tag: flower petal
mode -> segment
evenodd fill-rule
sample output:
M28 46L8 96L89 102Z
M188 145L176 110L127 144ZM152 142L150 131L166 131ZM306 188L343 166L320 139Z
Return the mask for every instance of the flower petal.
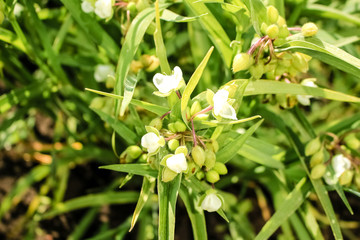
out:
M174 87L174 82L172 78L172 76L168 76L158 73L156 74L155 74L153 78L153 82L157 89L158 89L160 93L166 94L168 93L176 87L175 85Z
M335 155L332 159L332 166L335 172L336 179L337 178L339 178L342 174L345 171L351 168L351 161L343 155L341 154L337 154L339 155Z
M297 95L296 97L299 103L305 106L311 105L310 104L310 98L313 96L307 95Z
M207 211L210 212L214 212L221 208L222 203L220 199L216 194L212 193L213 194L208 194L204 199L201 204L202 209Z
M112 0L97 0L95 3L95 14L99 16L99 17L104 19L112 16Z
M158 142L160 138L155 134L156 133L151 132L144 135L141 140L141 145L148 150L149 153L154 153L160 146Z
M182 153L178 154L176 154L170 157L166 160L166 166L171 170L177 173L179 173L183 171L186 171L188 167L186 159L184 154Z
M235 109L229 104L227 103L225 103L219 113L220 116L224 118L235 120L237 120Z
M89 13L94 11L94 8L90 2L86 0L84 0L81 5L82 11L86 12L84 13Z
M216 92L213 97L214 107L214 113L215 115L219 115L221 110L226 103L228 98L229 92L223 89L221 89Z

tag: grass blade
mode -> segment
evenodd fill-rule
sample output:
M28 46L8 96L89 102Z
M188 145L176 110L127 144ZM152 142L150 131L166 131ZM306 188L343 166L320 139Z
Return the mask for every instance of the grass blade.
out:
M158 171L153 169L147 164L111 164L113 165L109 165L98 167L101 169L114 170L112 171L124 172L142 176L149 177L157 177L158 173Z

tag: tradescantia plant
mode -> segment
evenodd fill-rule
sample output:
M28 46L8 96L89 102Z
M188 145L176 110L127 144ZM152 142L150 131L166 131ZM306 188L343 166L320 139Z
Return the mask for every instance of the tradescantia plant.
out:
M99 206L134 203L131 216L124 216L127 211L115 213L127 219L115 229L105 221L93 234L92 239L123 239L126 234L136 235L138 239L173 239L186 235L179 231L179 218L188 217L194 239L300 239L327 239L332 234L335 239L356 239L350 229L358 224L343 218L333 205L342 205L351 214L357 215L347 199L360 197L360 166L359 87L360 66L358 36L348 37L349 32L359 29L360 21L357 15L348 13L357 4L350 0L345 7L338 0L333 3L344 7L344 11L318 4L314 1L277 1L247 0L215 1L199 0L167 1L61 0L58 12L41 2L0 0L0 40L6 44L0 58L8 67L4 73L17 80L22 73L25 80L18 81L25 86L0 96L0 112L10 119L3 124L1 142L7 150L19 137L11 134L16 126L23 130L31 127L32 121L18 123L23 116L32 116L34 109L41 108L55 119L54 146L49 149L34 144L34 159L43 162L31 170L0 203L0 220L18 203L25 189L39 181L41 185L38 196L29 206L25 221L29 221L26 240L39 235L42 222L81 208L90 208L68 239L83 239L96 222ZM95 193L87 194L68 200L64 197L67 185L71 187L70 173L74 167L84 165L93 158L98 159L96 174L114 175L112 171L121 172L121 183L118 178ZM327 25L323 18L339 19L355 26L340 25L347 30L331 35L334 23ZM19 62L25 56L33 63L31 70L19 68ZM21 13L33 20L28 22L21 18ZM15 86L9 79L5 85Z

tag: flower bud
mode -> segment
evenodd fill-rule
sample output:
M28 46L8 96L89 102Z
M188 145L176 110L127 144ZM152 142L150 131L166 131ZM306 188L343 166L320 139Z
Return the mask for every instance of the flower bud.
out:
M131 11L129 12L131 13L135 13L137 11L135 2L129 2L127 6L127 10Z
M310 167L312 168L317 165L323 163L324 159L324 152L322 149L313 155L312 156L310 162Z
M266 35L266 31L268 27L268 26L264 21L261 25L260 30L262 34Z
M247 70L250 66L252 63L252 58L249 54L245 53L238 53L234 58L232 68L234 73L239 72L237 71Z
M177 120L174 124L174 125L176 132L182 132L186 131L186 126L181 120Z
M305 155L308 156L312 155L319 151L321 147L321 142L319 137L318 137L314 139L313 139L309 142L307 144L305 148Z
M286 25L282 26L279 28L279 38L285 38L289 36L290 34L290 33Z
M188 176L191 176L196 173L197 169L199 169L199 167L192 161L188 163L188 168L187 172Z
M151 72L155 70L159 67L160 63L159 59L155 56L153 55L149 55L145 54L140 57L141 64L142 62L143 67L147 72Z
M201 109L202 111L201 106L199 101L195 101L192 105L191 107L190 114L192 116L197 113L201 111Z
M215 140L214 140L211 142L206 143L206 148L211 151L216 153L219 149L219 146L217 141Z
M278 10L273 6L269 6L267 9L267 17L269 22L273 24L277 22L279 15Z
M286 23L285 19L281 16L279 16L277 22L277 24L280 28L281 27L285 25L286 25Z
M354 175L354 172L350 170L345 170L341 175L339 179L340 186L341 185L347 185L351 183Z
M168 141L168 146L171 151L175 151L179 146L179 141L176 139L172 139Z
M218 172L215 171L215 170L211 170L207 172L206 173L206 180L211 183L215 183L215 182L219 181L220 177L218 173Z
M222 202L220 198L214 193L211 193L206 195L201 204L201 208L209 212L214 212L220 209L222 205Z
M185 156L188 155L188 150L186 146L182 146L178 147L175 151L175 154L178 154L183 153Z
M202 167L204 165L205 159L205 151L199 146L195 146L192 150L191 154L194 161L199 167Z
M204 164L206 168L206 170L209 170L213 168L215 164L216 160L216 154L212 151L210 149L206 149L205 152L205 162Z
M153 119L150 123L149 126L151 126L157 129L158 130L162 129L162 125L163 121L159 118L157 118Z
M141 155L142 151L140 147L136 145L131 145L133 146L129 146L126 150L126 151L128 155L129 156L133 159L136 159Z
M254 65L251 66L249 70L250 70L250 74L252 75L254 79L260 79L264 72L264 66L262 62L258 62L258 64Z
M279 33L279 29L278 25L274 24L270 25L266 30L266 35L267 35L272 39L273 39L277 38Z
M139 61L133 60L130 65L130 71L136 74L144 67L143 64Z
M213 170L214 170L220 174L220 175L224 175L228 173L228 170L225 164L221 162L216 162L213 168Z
M147 159L148 155L144 153L144 154L141 155L138 161L138 162L142 163L146 163L147 161Z
M164 182L168 182L173 180L177 175L177 173L173 171L166 167L164 167L162 174L162 181Z
M177 132L175 126L175 124L173 123L169 123L168 126L168 128L171 132L176 133Z
M303 35L303 36L308 37L314 36L318 31L318 28L314 23L310 22L305 24L304 24L301 29L301 31Z
M326 166L323 164L319 164L317 165L311 170L310 177L313 179L320 179L325 174L326 170Z
M201 180L205 177L205 173L202 171L198 171L196 174L196 178L200 180Z

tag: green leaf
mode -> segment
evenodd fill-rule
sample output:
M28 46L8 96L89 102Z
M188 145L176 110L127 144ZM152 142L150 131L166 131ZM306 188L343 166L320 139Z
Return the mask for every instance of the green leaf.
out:
M306 183L306 178L303 178L296 186L294 190L287 196L281 206L274 214L266 223L254 240L264 240L269 239L274 232L299 208L306 198L306 195L310 192L311 186L307 181Z
M138 141L138 136L130 129L123 123L121 121L117 121L114 117L111 116L106 113L94 108L92 108L93 111L100 116L102 120L109 124L122 138L124 140L130 145L133 145L137 143Z
M26 47L25 47L23 42L12 32L4 28L0 28L0 40L12 45L25 53L27 52Z
M95 17L82 11L81 8L81 0L61 0L61 1L71 14L75 20L87 34L88 38L92 40L97 44L101 46L106 52L109 57L115 62L118 58L120 50L117 43L113 40L110 36L101 26L97 21Z
M200 64L192 75L189 81L186 86L181 99L181 109L182 117L184 122L187 123L188 121L186 117L186 109L192 93L194 90L199 81L208 61L214 48L215 47L211 47Z
M111 164L113 165L109 165L98 167L101 169L114 170L112 171L124 172L142 176L149 177L157 177L158 173L158 171L153 169L147 164Z
M194 121L194 125L195 123L197 124L195 127L196 129L200 129L212 127L216 127L220 125L232 125L242 123L256 119L261 118L261 116L260 115L256 115L251 117L237 120L231 121L226 121L222 120L222 121L215 120L207 121L203 120L199 121Z
M169 109L165 107L157 105L142 101L134 99L133 100L132 98L130 103L136 106L141 107L145 109L158 115L158 116L162 116L164 114L169 111ZM121 99L121 101L124 97L122 96L104 92L92 89L85 88L85 90L96 93L100 95L106 96L109 97L116 99Z
M181 175L183 174L179 174L171 181L166 183L162 181L162 171L163 167L161 167L159 171L158 182L159 216L159 223L158 232L160 239L174 240L175 228L175 221L176 203L181 181Z
M208 35L212 42L214 46L215 46L222 57L227 67L231 67L232 57L232 50L230 47L230 40L222 26L219 23L215 17L211 12L206 6L205 4L199 1L195 0L184 0L184 2L194 15L197 16L204 15L198 20L202 26L208 33Z
M141 211L145 205L151 193L154 189L155 185L155 178L149 177L144 177L143 180L142 188L141 189L139 198L131 221L131 227L129 231L130 233L134 227L139 216Z
M181 185L179 193L181 198L184 203L191 222L193 231L194 239L197 240L207 239L207 234L205 218L204 213L202 209L199 205L199 195L187 188L183 185Z
M280 51L287 51L289 50L301 52L307 54L339 69L345 72L350 73L357 77L360 76L360 59L357 58L349 54L343 50L332 45L322 41L315 37L305 37L300 34L296 34L287 38L288 42L283 48L277 49Z
M237 137L232 141L219 150L216 154L216 159L221 162L225 163L232 159L234 157L245 142L256 130L262 123L264 120L262 119L248 129L244 134L240 135Z
M267 12L266 8L261 0L246 0L245 2L249 9L251 14L251 18L252 24L256 32L259 36L262 36L263 35L260 30L261 26L261 25L263 22L267 22Z
M111 192L95 194L90 194L80 197L69 200L63 203L59 203L55 205L53 209L43 215L43 218L47 219L64 213L83 208L98 206L109 204L127 204L136 202L138 198L139 194L134 191L124 191L120 192Z
M123 116L124 114L126 109L130 103L133 96L134 91L137 83L139 79L133 75L129 75L126 77L125 84L124 93L124 97L121 104L120 112L120 116Z
M185 17L177 14L172 11L168 10L169 9L164 9L164 10L161 15L161 20L172 22L176 22L180 23L185 22L191 22L196 20L201 17L207 15L205 14L199 16L189 17Z
M348 102L360 102L360 98L331 90L318 87L309 87L298 84L288 83L276 81L266 80L258 80L254 81L250 81L245 91L244 96L249 96L261 94L281 94L304 95L310 95L316 97L322 97L327 99ZM239 84L247 80L238 79L232 80Z
M156 28L154 34L154 39L156 50L156 54L159 59L160 63L161 72L166 73L164 74L170 75L171 73L171 69L168 61L167 58L166 50L163 39L162 34L160 19L159 0L156 0L155 5L155 12L156 14L155 18L156 22Z

